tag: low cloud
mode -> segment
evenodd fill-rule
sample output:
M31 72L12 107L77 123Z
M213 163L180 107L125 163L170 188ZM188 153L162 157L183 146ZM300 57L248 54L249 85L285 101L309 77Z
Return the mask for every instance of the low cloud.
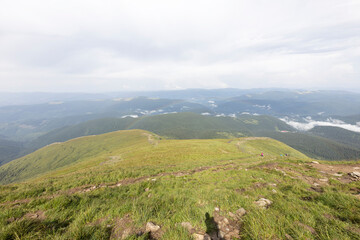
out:
M279 119L285 122L289 125L301 131L308 131L312 129L317 126L321 126L338 127L351 131L360 133L360 124L357 123L356 125L349 124L337 119L328 118L326 121L315 121L308 117L309 118L304 118L305 122L299 122L292 120L288 118L281 118Z

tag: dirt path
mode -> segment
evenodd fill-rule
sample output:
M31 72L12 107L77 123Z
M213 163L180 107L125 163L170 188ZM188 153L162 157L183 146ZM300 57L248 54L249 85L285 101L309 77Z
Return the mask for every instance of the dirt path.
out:
M143 133L143 135L147 136L148 140L149 143L156 146L158 145L158 140L154 139L154 136L152 134L148 133Z

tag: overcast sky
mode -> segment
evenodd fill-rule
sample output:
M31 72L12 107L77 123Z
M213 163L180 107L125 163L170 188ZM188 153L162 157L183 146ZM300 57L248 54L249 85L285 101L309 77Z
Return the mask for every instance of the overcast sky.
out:
M83 0L2 0L0 10L0 91L70 91L95 92L108 91L201 88L266 88L271 87L321 89L341 89L360 90L360 0L262 0L222 0L216 1L176 0Z

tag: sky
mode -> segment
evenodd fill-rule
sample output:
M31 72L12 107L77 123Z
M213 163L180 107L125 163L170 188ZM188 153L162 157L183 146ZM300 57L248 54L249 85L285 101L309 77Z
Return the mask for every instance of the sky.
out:
M193 0L96 0L31 0L2 0L0 11L0 91L23 92L35 91L56 92L93 92L161 90L196 88L286 88L360 90L360 0L354 0Z

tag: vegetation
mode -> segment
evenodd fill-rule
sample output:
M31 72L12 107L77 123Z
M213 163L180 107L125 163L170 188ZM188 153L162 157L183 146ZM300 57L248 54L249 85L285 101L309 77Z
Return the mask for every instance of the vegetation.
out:
M321 137L299 132L294 133L290 132L285 133L277 132L262 132L258 135L270 137L279 141L283 142L307 155L307 156L319 159L336 160L341 160L348 159L352 160L360 158L360 149L349 146Z
M235 225L240 231L237 238L248 239L359 239L360 203L355 195L360 188L359 181L345 181L347 176L337 177L320 171L315 166L325 166L349 168L360 166L359 162L348 163L332 162L322 162L318 165L311 164L311 159L278 141L266 138L203 139L193 140L167 140L144 130L130 130L80 138L48 146L31 154L0 167L2 183L18 181L22 182L0 186L0 239L116 239L126 235L126 239L148 239L152 236L143 232L145 224L150 221L158 224L161 228L158 235L152 237L160 239L192 239L191 235L180 223L189 222L199 234L209 231L209 219L213 219L217 214L232 220L231 214L241 207L247 212ZM260 208L254 203L260 198L266 198L274 202L266 209ZM329 180L325 182L319 181L325 177ZM262 151L264 157L259 156Z
M23 149L23 145L20 143L12 141L1 139L0 140L0 165L2 165L4 164L10 160L16 158L20 153Z
M36 149L54 142L62 142L73 138L90 135L100 134L119 130L134 129L140 129L147 130L166 137L176 139L200 139L223 138L227 135L232 137L251 136L254 132L262 130L274 131L281 130L294 130L285 123L275 118L268 116L256 116L244 115L238 118L226 117L203 116L195 113L177 113L175 114L168 114L152 116L147 116L139 118L133 118L129 117L120 119L116 118L108 118L89 121L83 123L54 130L40 137L27 146L31 149Z
M354 148L360 149L360 133L355 132L347 130L342 128L336 127L329 127L317 126L310 131L312 134L327 138L341 143L345 145L350 146Z

